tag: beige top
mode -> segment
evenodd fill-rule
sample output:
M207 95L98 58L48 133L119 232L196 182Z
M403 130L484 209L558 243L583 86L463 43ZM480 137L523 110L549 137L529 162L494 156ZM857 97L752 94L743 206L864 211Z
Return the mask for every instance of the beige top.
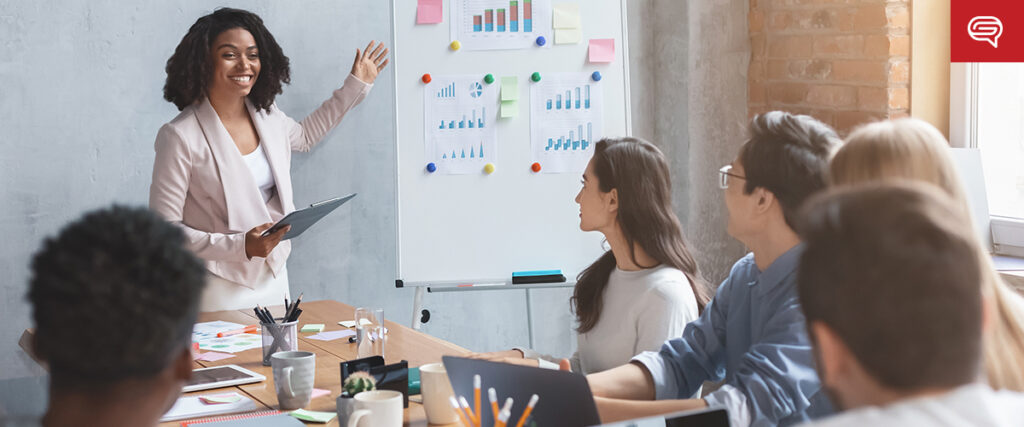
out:
M245 233L257 225L276 221L295 209L290 176L291 151L308 151L339 123L344 115L367 95L372 86L349 74L342 86L314 112L300 122L296 122L272 105L269 112L263 110L257 111L247 99L246 104L269 163L277 190L275 196L265 203L240 152L207 99L187 107L175 118L160 128L155 143L156 154L150 191L150 208L171 222L181 226L185 233L188 247L206 261L206 267L213 274L248 287L253 287L264 264L268 264L274 275L280 273L290 252L290 242L284 240L265 258L253 257L250 261L245 254Z

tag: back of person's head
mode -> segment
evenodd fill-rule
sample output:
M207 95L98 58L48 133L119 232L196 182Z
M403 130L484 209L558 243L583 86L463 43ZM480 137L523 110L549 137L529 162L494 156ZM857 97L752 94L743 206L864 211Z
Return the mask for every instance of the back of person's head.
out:
M745 179L744 193L749 194L759 187L771 192L779 202L786 222L792 229L797 211L808 197L826 186L829 159L840 142L838 135L827 125L809 116L792 114L780 111L773 111L755 116L749 124L749 140L741 147L738 159L744 169Z
M817 328L823 325L834 334L868 375L883 388L904 392L936 388L950 388L975 381L979 373L981 351L982 311L978 246L970 228L965 228L964 213L949 197L933 186L908 181L839 188L813 198L803 210L798 230L806 246L798 270L799 299L816 346L822 345ZM819 360L818 371L829 372L828 360ZM835 387L838 380L823 374L826 386Z
M671 179L668 163L663 154L656 146L639 138L624 137L602 139L595 144L591 162L599 190L604 194L616 189L618 200L616 219L630 249L633 263L638 263L633 251L635 243L659 263L678 269L689 279L700 310L710 298L709 292L701 277L695 260L686 245L680 223L673 209ZM597 324L603 304L603 294L609 275L617 264L612 250L607 252L579 275L572 302L579 323L578 332L585 333Z
M868 124L852 132L833 158L830 168L831 181L835 185L850 185L899 179L918 181L935 185L952 198L969 218L971 214L965 191L954 164L947 141L940 132L927 122L917 119L899 119ZM992 265L988 253L982 250L981 255L983 295L994 299L996 318L988 330L984 350L985 367L990 384L994 387L1024 391L1024 330L1024 306L1018 303L1019 298L1003 281ZM973 222L968 222L964 227L974 227Z
M830 181L836 185L847 185L895 179L903 179L928 182L941 188L956 201L962 203L964 209L969 209L963 188L948 148L948 143L942 134L930 124L920 119L907 118L903 119L875 122L858 128L848 136L843 145L836 153L830 165Z
M182 231L145 209L116 206L91 212L63 228L57 236L47 239L32 261L28 295L36 330L33 349L50 367L52 389L93 391L129 379L145 379L159 374L190 348L191 332L196 319L201 290L205 283L205 270L200 260L185 248Z

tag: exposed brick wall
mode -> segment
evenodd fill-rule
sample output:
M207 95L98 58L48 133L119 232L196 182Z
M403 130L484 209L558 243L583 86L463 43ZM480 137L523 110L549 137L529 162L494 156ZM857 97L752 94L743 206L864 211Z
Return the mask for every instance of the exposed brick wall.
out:
M831 125L844 134L859 124L881 119L907 116L910 102L910 0L750 0L749 25L752 52L748 80L749 97L748 108L750 115L772 110L781 110L811 115Z

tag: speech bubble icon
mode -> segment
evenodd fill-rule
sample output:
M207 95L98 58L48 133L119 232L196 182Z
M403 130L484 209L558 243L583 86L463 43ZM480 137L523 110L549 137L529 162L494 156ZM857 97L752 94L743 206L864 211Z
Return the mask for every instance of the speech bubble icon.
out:
M1003 24L997 17L991 16L976 16L969 21L968 28L968 33L972 39L979 41L988 41L993 47L998 48L998 38L1002 35L1003 29Z

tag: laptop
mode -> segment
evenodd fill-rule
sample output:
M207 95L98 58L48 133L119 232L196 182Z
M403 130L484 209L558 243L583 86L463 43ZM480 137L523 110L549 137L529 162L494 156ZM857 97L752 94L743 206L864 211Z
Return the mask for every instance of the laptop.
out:
M474 398L474 375L481 375L481 397L482 427L493 426L493 416L487 390L494 387L497 395L499 406L503 405L507 397L514 398L509 425L517 422L533 394L537 394L539 399L531 414L532 422L526 422L526 426L538 426L581 427L599 425L600 419L588 384L584 375L576 373L449 356L443 356L443 362L455 395L465 397L472 407Z
M601 427L730 427L730 422L728 416L727 410L722 408L715 409L706 409L687 411L664 415L631 420L615 423L605 424Z

